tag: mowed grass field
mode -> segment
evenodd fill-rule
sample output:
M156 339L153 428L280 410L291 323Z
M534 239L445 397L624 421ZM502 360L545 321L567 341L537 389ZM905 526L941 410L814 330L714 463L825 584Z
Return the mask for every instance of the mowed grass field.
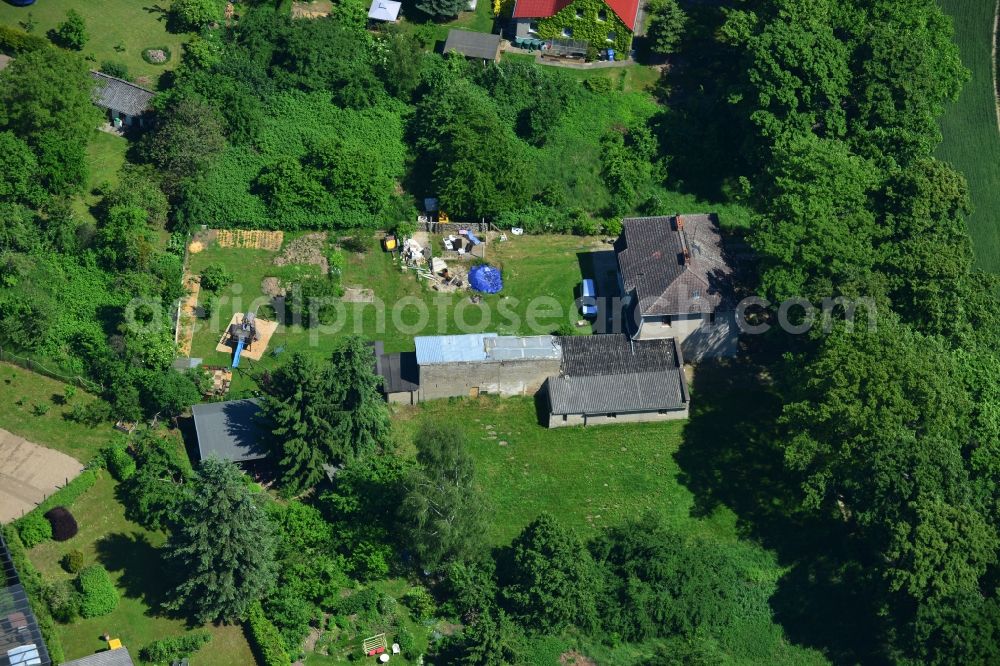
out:
M88 462L112 437L113 431L109 423L92 428L69 421L64 416L76 405L85 405L96 398L77 388L72 397L66 399L66 384L7 363L0 363L0 427L40 445L63 452L84 463Z
M120 639L137 661L140 648L155 640L180 635L190 630L183 619L170 617L162 613L158 608L168 590L160 548L165 540L164 534L147 530L125 518L123 506L115 499L115 483L105 471L95 485L73 504L72 511L79 525L79 533L66 542L49 541L30 550L29 557L48 582L71 579L58 562L69 550L78 549L84 553L86 564L100 563L109 571L118 588L120 599L117 608L110 614L97 618L79 619L72 623L57 626L68 659L81 658L107 647L101 637L105 631ZM240 625L216 626L201 627L212 635L211 641L190 659L191 666L246 666L256 663Z
M67 10L74 9L84 18L89 38L82 51L83 56L93 56L94 61L91 66L96 69L104 59L125 63L132 77L148 77L146 84L155 86L161 73L177 66L182 55L181 46L188 38L187 34L168 33L166 13L169 3L143 2L132 0L103 0L99 2L86 2L79 0L40 0L34 4L26 7L18 7L0 1L0 23L22 29L30 14L35 23L34 34L43 36L64 21ZM173 53L170 61L162 65L151 65L141 58L144 49L166 47Z
M968 221L978 265L985 270L1000 272L1000 129L997 124L996 101L993 74L993 34L996 6L996 0L940 0L941 5L953 19L956 39L963 63L971 72L971 79L965 86L957 103L949 108L941 121L944 140L937 152L938 157L951 163L964 173L969 183L974 210Z
M723 505L703 517L694 517L695 496L679 481L684 475L675 457L686 436L686 421L549 429L540 424L534 399L482 397L475 399L438 400L396 410L394 419L400 441L408 441L423 422L457 425L464 432L476 465L478 483L487 503L488 538L494 546L504 546L542 512L549 512L584 539L596 537L603 528L621 526L635 520L659 521L686 537L700 537L722 544L745 568L754 586L769 595L784 572L773 553L739 537L736 515ZM745 603L740 615L719 639L719 645L730 658L721 663L802 665L828 663L818 652L790 644L765 603ZM583 652L601 664L646 664L654 645L602 645L583 643ZM531 642L529 664L560 664L560 656L580 642L570 637L549 637Z

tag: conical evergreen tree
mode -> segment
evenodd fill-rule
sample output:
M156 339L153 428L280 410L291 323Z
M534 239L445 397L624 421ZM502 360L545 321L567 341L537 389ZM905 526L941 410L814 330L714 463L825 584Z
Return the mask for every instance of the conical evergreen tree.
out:
M186 612L199 623L218 621L233 622L244 618L252 602L261 598L273 583L275 574L274 552L275 538L264 508L264 497L252 490L243 474L234 464L214 459L204 460L197 473L193 497L188 501L183 514L189 517L173 533L166 546L169 564L182 582L174 588L173 597L165 605L168 609Z

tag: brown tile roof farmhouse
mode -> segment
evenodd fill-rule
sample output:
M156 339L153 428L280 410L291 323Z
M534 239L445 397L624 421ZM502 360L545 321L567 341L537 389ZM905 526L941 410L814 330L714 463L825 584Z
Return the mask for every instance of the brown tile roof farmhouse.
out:
M626 293L636 295L641 316L651 316L715 312L729 297L731 269L725 261L721 236L715 214L632 218L624 218L621 236L614 244Z

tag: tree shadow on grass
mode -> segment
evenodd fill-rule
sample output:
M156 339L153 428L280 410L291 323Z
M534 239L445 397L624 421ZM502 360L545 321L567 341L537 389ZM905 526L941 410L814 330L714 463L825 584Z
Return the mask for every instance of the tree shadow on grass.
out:
M878 617L875 590L849 525L836 517L827 518L802 511L799 479L785 467L778 420L783 405L765 367L777 367L777 351L758 340L755 352L733 359L705 362L697 367L692 385L691 413L681 446L675 457L681 469L680 481L695 494L694 515L704 517L723 504L737 514L739 534L775 551L781 565L788 568L771 600L773 613L792 642L820 650L835 663L880 663L879 644L884 628Z
M146 534L137 531L129 533L113 533L97 542L97 554L99 562L111 572L122 572L117 584L126 597L140 600L148 606L147 615L162 616L169 615L163 607L172 586L172 578L164 561L162 550L153 545Z

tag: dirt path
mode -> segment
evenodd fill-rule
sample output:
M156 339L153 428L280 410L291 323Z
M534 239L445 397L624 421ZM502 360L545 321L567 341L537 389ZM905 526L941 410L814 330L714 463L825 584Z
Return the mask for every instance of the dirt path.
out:
M178 352L180 356L190 357L196 319L196 310L200 289L199 278L186 272L183 285L189 294L182 304L179 315Z

